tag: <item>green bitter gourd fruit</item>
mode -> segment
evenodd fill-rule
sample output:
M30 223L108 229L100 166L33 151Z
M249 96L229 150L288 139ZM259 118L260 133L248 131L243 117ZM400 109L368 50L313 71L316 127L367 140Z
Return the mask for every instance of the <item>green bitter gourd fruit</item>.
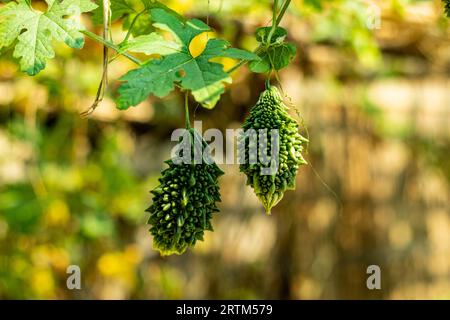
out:
M153 236L153 247L160 251L161 255L181 254L185 252L188 247L194 246L197 240L203 240L205 230L214 231L211 222L213 213L218 212L216 202L221 202L218 183L218 178L224 173L211 159L208 163L202 156L202 161L195 161L192 153L193 160L189 163L176 163L171 159L164 162L170 166L162 171L162 175L159 179L160 185L150 192L153 194L153 202L147 210L151 214L148 223L152 226L150 231ZM208 146L198 132L192 128L188 129L190 138L191 150L195 150L194 143L195 139L199 143L203 152Z
M243 132L239 137L238 145L239 149L240 171L245 173L247 177L247 184L253 188L256 195L262 202L267 213L270 214L271 208L277 204L282 198L286 190L294 190L295 186L296 176L299 166L307 163L302 155L304 144L309 141L298 132L298 122L287 113L288 108L284 103L282 98L277 88L266 84L266 90L262 92L257 102L251 109L250 114L246 119L243 125ZM263 173L262 168L267 168L267 159L262 162L260 160L262 156L271 157L270 161L270 165L274 164L272 155L270 151L272 146L278 150L278 166L274 166L272 171ZM259 145L261 139L265 140L267 147L265 152L261 152ZM278 130L278 140L272 140L271 130ZM258 140L257 145L248 132L253 131L249 129L253 129ZM267 130L266 136L260 134L261 130ZM274 141L277 141L278 147L275 147ZM256 146L257 152L254 151Z

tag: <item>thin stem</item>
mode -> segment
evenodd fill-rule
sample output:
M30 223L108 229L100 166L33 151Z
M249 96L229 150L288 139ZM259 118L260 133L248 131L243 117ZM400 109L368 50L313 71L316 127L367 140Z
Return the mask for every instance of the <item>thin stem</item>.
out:
M120 56L120 55L121 54L117 53L109 59L109 63L113 62L114 60Z
M286 2L284 3L276 20L276 25L278 26L280 24L283 17L290 4L291 0L286 0Z
M127 42L128 40L131 35L132 30L134 26L134 25L139 17L139 16L145 12L146 12L146 9L144 9L144 10L136 14L136 15L133 19L130 25L126 35L125 37L119 45L119 46ZM118 53L117 52L110 60L109 58L109 63L113 62L113 61L122 54Z
M277 22L276 24L277 18L277 12L278 4L278 0L274 0L274 2L272 10L272 26L269 33L267 41L268 45L269 43L270 45L271 39L277 27Z
M185 94L185 125L186 129L190 129L190 123L189 106L189 100L188 91L186 91Z
M98 87L95 99L90 108L80 114L86 116L95 111L98 106L103 100L107 88L108 82L108 68L109 60L108 48L104 43L103 48L103 66L102 77ZM110 20L111 15L110 6L110 0L103 0L103 38L106 42L106 40L111 40L110 33Z
M241 60L235 65L226 72L229 74L231 74L232 73L244 65L248 63L249 62L245 60ZM261 52L262 48L262 46L258 46L253 52L253 53L257 54Z
M238 69L242 66L248 63L247 62L246 60L242 60L240 61L226 72L229 74L230 74L237 70Z
M147 9L145 9L136 14L136 15L133 19L130 25L126 35L124 39L121 43L126 43L128 40L131 34L133 28L137 20L143 13L147 11Z
M111 49L122 55L132 61L138 65L142 65L142 61L126 52L122 51L122 49L116 45L91 32L86 30L82 30L81 32L88 37L96 41L101 43Z
M288 8L291 2L291 0L286 0L283 5L276 19L275 20L275 29L280 24L282 19ZM241 60L241 61L227 71L228 74L230 74L238 69L244 65L247 64L248 61ZM262 51L262 47L260 44L253 52L256 54L260 53L261 49Z

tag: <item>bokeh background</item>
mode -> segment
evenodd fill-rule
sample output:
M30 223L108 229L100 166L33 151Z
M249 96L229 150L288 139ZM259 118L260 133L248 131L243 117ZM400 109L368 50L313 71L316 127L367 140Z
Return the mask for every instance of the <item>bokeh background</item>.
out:
M10 52L2 52L0 59L0 298L75 299L246 298L321 299L450 299L450 20L444 17L442 1L385 0L381 1L341 0L294 0L283 22L298 50L298 56L288 68L280 72L281 85L293 103L292 114L303 123L302 133L309 135L310 143L307 158L311 165L299 170L296 192L290 191L268 217L235 165L220 165L226 173L220 181L222 194L221 212L213 220L215 231L182 256L161 257L152 248L145 210L152 200L148 191L156 186L159 173L171 151L170 133L184 123L182 96L176 92L164 99L150 98L137 107L124 111L116 110L113 103L118 77L134 66L127 60L118 57L110 66L108 96L96 111L88 118L79 116L93 101L101 74L101 46L87 39L84 50L76 51L58 44L57 55L38 76L30 77L19 72ZM235 46L253 50L256 46L252 36L254 28L270 24L270 1L252 0L175 0L165 2L178 12L208 21L217 34L231 41ZM203 128L238 128L264 87L264 76L251 74L245 66L233 75L234 81L213 111L192 107L195 120L203 120ZM66 267L72 264L80 265L82 272L82 290L67 290L66 285ZM368 290L366 268L372 264L380 265L382 275L382 290ZM120 22L113 25L114 40L119 41L124 35ZM87 15L83 17L87 29L101 33Z

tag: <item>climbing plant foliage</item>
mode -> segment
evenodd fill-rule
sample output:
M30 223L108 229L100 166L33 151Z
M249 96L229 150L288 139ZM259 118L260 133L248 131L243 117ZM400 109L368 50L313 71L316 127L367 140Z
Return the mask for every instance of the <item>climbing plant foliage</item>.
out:
M286 41L285 40L287 36L287 32L284 28L280 27L275 28L271 34L271 27L261 27L256 30L255 34L256 40L261 44L258 53L260 59L252 61L249 66L252 71L258 73L266 73L272 70L279 70L284 68L289 65L289 64L296 54L296 48L294 44Z
M173 35L174 40L166 40L153 34L147 37L152 48L150 52L142 51L153 54L160 54L163 58L151 60L143 66L128 73L120 79L124 82L119 89L120 96L118 100L118 109L124 109L136 105L145 99L150 94L163 97L173 90L176 82L185 90L190 90L195 99L205 107L209 109L213 108L224 91L224 83L231 83L231 76L223 70L223 64L209 61L216 57L227 57L242 60L259 60L255 54L242 50L231 48L227 41L220 39L211 39L207 42L205 50L196 58L189 52L189 45L193 38L204 32L210 31L209 26L196 18L185 22L162 9L151 9L151 17L155 27L168 31ZM151 45L151 41L156 41L158 45ZM135 47L133 51L140 51Z
M251 186L268 213L283 197L285 191L294 189L297 172L300 166L306 163L302 154L307 139L300 135L297 121L288 114L288 109L277 89L269 83L270 75L288 66L297 53L296 46L288 40L288 31L278 25L290 4L290 0L274 0L271 26L264 26L256 29L254 37L259 46L252 52L231 47L228 41L218 38L207 39L204 49L200 52L191 52L190 47L197 37L212 30L209 25L198 19L188 19L156 0L95 0L45 0L48 6L44 13L32 7L31 0L14 0L0 7L0 50L13 49L13 56L19 60L21 70L31 75L35 75L45 68L46 61L55 55L52 45L54 41L64 42L70 47L78 49L83 48L85 35L105 46L103 53L103 75L95 102L95 106L101 101L104 91L109 60L121 54L138 66L120 77L116 101L118 109L125 109L139 104L151 96L164 97L177 88L185 94L186 126L191 150L200 145L201 155L209 147L199 133L190 127L188 99L189 93L197 103L207 109L214 108L225 90L225 85L232 82L231 73L248 62L251 72L267 74L267 84L243 125L243 130L278 130L277 157L265 163L243 161L240 169L247 177L247 184ZM219 211L217 204L221 200L218 181L223 172L210 158L208 160L177 163L172 159L166 161L168 167L162 171L158 186L152 190L152 203L148 209L150 229L153 239L153 247L163 255L181 254L201 240L206 230L213 230L212 221L214 214ZM121 42L114 43L108 32L108 25L120 19L123 23L123 29L128 31ZM103 26L103 37L82 28L83 13L91 12L93 24ZM268 154L250 154L248 136L242 136L239 141L240 146L244 146L246 160L265 158ZM227 71L217 58L225 57L237 60L236 65ZM271 152L275 145L269 135L265 140ZM450 10L450 2L446 0L445 8L448 15ZM316 1L305 1L316 6L321 3ZM270 173L263 172L269 163ZM109 13L110 21L102 21ZM112 57L110 49L117 54Z
M111 22L114 22L122 18L123 23L123 29L129 30L133 36L137 36L150 33L154 30L149 14L145 14L152 8L163 8L173 14L177 14L158 1L152 0L109 0L110 4ZM92 20L97 25L103 24L103 0L97 0L98 7L93 12Z

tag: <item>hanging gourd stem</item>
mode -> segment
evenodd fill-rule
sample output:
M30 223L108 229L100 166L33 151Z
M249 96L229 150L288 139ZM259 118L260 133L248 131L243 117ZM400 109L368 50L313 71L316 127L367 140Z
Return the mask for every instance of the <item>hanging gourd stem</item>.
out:
M185 95L185 99L184 103L185 109L185 125L186 129L190 129L190 124L189 107L189 100L188 93L186 90Z
M274 19L275 23L276 24L272 24L273 28L274 31L273 30L272 34L276 29L280 23L290 4L291 0L286 0L283 5L277 17L275 12L274 15L275 17L276 15L276 19ZM246 62L248 61L242 60L239 62L227 71L228 75L232 73L244 65L248 63ZM256 55L257 54L261 53L262 48L263 49L261 45L260 45L253 51ZM276 6L274 4L274 11Z

